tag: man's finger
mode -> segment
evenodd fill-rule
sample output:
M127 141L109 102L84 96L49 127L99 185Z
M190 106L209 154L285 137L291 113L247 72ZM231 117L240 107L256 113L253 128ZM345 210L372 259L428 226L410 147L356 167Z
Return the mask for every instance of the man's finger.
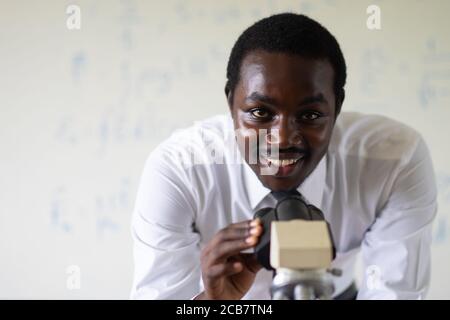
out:
M260 225L261 224L261 220L259 219L253 219L251 220L247 220L236 223L231 224L226 228L248 228L254 226Z
M227 248L233 247L233 245L239 245L240 250L246 249L257 243L257 238L261 235L263 231L262 226L255 227L251 227L250 229L228 229L222 232L217 234L206 249L205 252L208 256L213 251L220 251ZM229 245L230 242L234 244Z
M212 250L222 245L222 243L229 241L238 240L244 240L252 236L259 236L262 234L263 230L262 224L258 223L260 222L253 223L249 220L251 222L245 223L241 223L235 224L232 228L231 224L230 226L219 231L214 237L205 249L205 254L209 254Z
M229 257L240 253L240 251L250 248L255 246L258 241L258 236L252 235L244 239L223 242L218 246L213 249L209 252L209 264L212 265L226 261Z

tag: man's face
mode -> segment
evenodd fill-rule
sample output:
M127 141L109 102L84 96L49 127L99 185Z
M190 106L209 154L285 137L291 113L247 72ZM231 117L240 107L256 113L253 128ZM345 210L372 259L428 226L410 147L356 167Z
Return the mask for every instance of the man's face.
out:
M235 128L238 132L238 141L240 150L246 161L264 185L274 191L285 191L297 188L314 169L326 152L329 144L336 117L334 86L334 72L330 63L326 60L304 58L300 56L282 53L271 53L261 50L250 52L242 61L239 83L235 87L233 102L228 93L228 100ZM248 141L255 138L255 132L268 132L259 137L257 144ZM279 154L269 151L278 148ZM248 161L255 158L258 161Z

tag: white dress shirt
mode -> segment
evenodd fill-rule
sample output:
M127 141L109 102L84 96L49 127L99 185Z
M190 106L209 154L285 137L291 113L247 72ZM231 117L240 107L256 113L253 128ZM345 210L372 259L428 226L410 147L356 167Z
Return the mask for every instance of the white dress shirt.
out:
M325 218L330 224L337 255L331 266L343 270L343 275L334 279L336 296L346 289L354 279L354 267L356 255L360 249L366 272L357 299L420 299L425 297L430 281L430 260L431 226L437 210L436 198L437 194L434 172L428 149L420 134L409 127L386 117L349 112L344 112L339 115L327 153L298 190L308 201L323 211ZM275 205L275 200L243 159L237 148L232 120L229 115L219 115L197 123L189 128L176 131L152 152L146 162L138 190L132 221L135 270L131 298L140 299L191 299L203 290L200 263L200 251L216 232L232 223L252 218L255 211L263 207ZM271 272L262 268L244 299L270 299Z

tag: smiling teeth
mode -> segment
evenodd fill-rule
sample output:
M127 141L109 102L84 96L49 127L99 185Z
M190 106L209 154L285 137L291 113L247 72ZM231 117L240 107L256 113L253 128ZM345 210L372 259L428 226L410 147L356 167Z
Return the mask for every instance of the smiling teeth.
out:
M285 159L281 160L277 159L268 159L269 164L272 164L276 166L281 167L291 165L295 163L302 158L297 158L299 159Z

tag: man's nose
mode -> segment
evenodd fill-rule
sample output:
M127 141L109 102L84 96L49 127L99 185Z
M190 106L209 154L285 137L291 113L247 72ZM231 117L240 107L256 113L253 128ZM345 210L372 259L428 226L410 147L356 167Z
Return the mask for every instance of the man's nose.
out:
M268 144L277 144L279 149L285 149L302 144L301 130L295 120L291 117L285 116L281 116L277 124L270 128L268 140Z

